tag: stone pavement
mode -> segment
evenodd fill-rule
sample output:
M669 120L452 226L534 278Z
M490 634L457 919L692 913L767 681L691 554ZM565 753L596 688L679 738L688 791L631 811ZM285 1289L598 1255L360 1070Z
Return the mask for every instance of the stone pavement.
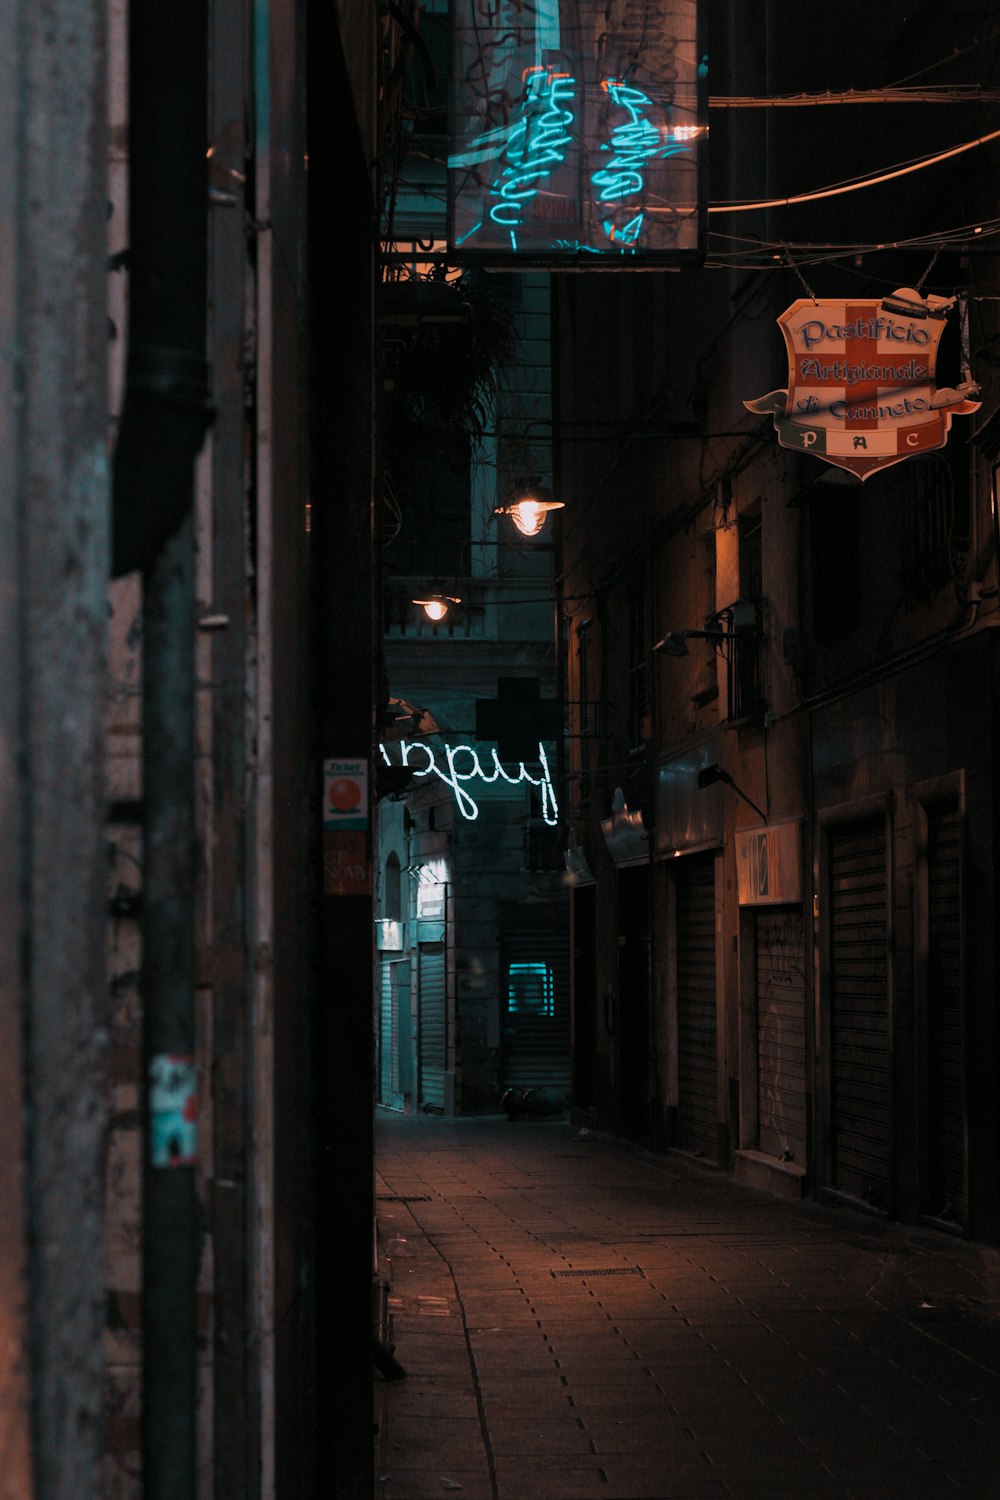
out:
M677 1156L654 1157L558 1123L395 1118L379 1119L376 1167L380 1242L391 1267L391 1333L406 1379L376 1383L377 1500L593 1500L940 1500L953 1495L1000 1500L1000 1255L942 1234L884 1223L859 1211L777 1201Z

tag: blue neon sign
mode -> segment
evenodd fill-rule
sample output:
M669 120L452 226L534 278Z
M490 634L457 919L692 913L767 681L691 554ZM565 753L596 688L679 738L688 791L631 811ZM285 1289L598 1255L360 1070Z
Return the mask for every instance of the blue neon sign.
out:
M698 255L704 218L700 181L700 144L707 135L698 0L518 0L454 0L453 134L448 163L451 239L455 249L556 264L571 257L652 257L673 260Z
M489 217L510 234L512 247L517 250L515 230L523 222L526 207L548 177L563 164L572 145L576 81L566 74L554 75L550 69L532 68L527 79L527 96L520 117L513 128L504 148L505 166L492 188L499 200L489 209Z

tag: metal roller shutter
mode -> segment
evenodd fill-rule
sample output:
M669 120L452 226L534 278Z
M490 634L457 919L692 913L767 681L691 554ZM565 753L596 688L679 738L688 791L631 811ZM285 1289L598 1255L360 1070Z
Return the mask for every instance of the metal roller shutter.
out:
M419 944L418 955L419 1056L419 1103L444 1110L444 1078L447 1061L446 1009L446 951L443 943Z
M890 1158L889 1041L887 990L887 910L885 829L882 819L835 828L830 835L830 911L833 1185L877 1207L887 1207Z
M502 975L505 1006L503 1021L502 1088L543 1089L556 1101L569 1098L571 1069L570 1050L569 950L568 931L537 928L504 933L502 945Z
M806 1099L804 987L804 929L801 909L760 910L757 914L758 1099L759 1149L772 1155L804 1165L806 1160Z
M381 967L379 1045L379 1101L384 1106L395 1109L402 1109L404 1102L400 1086L399 1043L399 991L398 980L399 960L391 963L385 961Z
M392 1088L392 1021L393 1017L391 968L388 963L381 963L380 979L379 1034L379 1101L384 1105L388 1104Z
M928 1054L926 1211L959 1224L965 1219L964 1056L962 993L959 811L936 809L928 813L927 846L928 915Z
M716 1158L718 1154L718 1124L719 1120L716 997L715 906L715 860L712 854L689 856L679 863L676 878L678 1045L678 1143L682 1149Z

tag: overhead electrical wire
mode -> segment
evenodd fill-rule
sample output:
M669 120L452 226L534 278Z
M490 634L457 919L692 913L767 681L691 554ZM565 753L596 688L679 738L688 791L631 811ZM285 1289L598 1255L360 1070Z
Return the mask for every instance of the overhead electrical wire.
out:
M984 89L979 85L933 85L922 88L904 88L892 86L881 89L765 96L727 96L709 97L708 109L742 109L762 107L792 108L895 103L903 104L924 103L963 104L996 103L1000 98L1000 92Z
M868 188L927 168L1000 138L1000 129L931 156L914 160L887 169L873 176L851 179L839 184L797 195L739 203L709 204L708 214L747 212L812 202Z
M797 266L809 266L839 263L842 268L875 281L881 279L868 270L843 265L847 262L889 252L932 250L944 251L959 247L966 251L975 243L986 243L1000 234L1000 218L896 240L844 243L793 242L764 240L751 236L728 235L718 230L709 231L710 249L704 268L714 269L774 271L788 269L788 253L794 253ZM894 285L898 277L884 280ZM983 252L996 255L997 249Z
M949 54L898 80L892 87L899 87L909 84L913 79L920 78L937 69L951 64L989 42L995 40L1000 34L1000 27L994 26L986 35L974 37L971 42L961 48L955 47Z

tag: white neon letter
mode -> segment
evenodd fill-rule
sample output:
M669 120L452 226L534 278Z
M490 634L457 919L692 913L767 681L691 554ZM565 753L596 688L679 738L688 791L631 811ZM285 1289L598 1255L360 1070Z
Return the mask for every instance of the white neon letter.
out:
M469 746L446 746L445 751L449 772L447 776L435 766L438 776L453 789L459 809L464 817L471 821L478 818L479 808L473 797L460 786L460 782L471 780L478 776L482 777L482 770L475 750ZM455 765L455 756L463 752L471 757L472 769L464 774L458 771Z
M427 758L427 763L423 769L414 769L414 776L425 776L432 772L437 772L437 768L434 753L429 746L418 744L412 745L405 742L400 742L401 764L406 768L409 764L409 756L415 750L423 752Z
M542 810L544 821L550 826L556 826L558 821L558 806L552 783L546 755L543 746L539 743L539 761L543 771L542 794Z

